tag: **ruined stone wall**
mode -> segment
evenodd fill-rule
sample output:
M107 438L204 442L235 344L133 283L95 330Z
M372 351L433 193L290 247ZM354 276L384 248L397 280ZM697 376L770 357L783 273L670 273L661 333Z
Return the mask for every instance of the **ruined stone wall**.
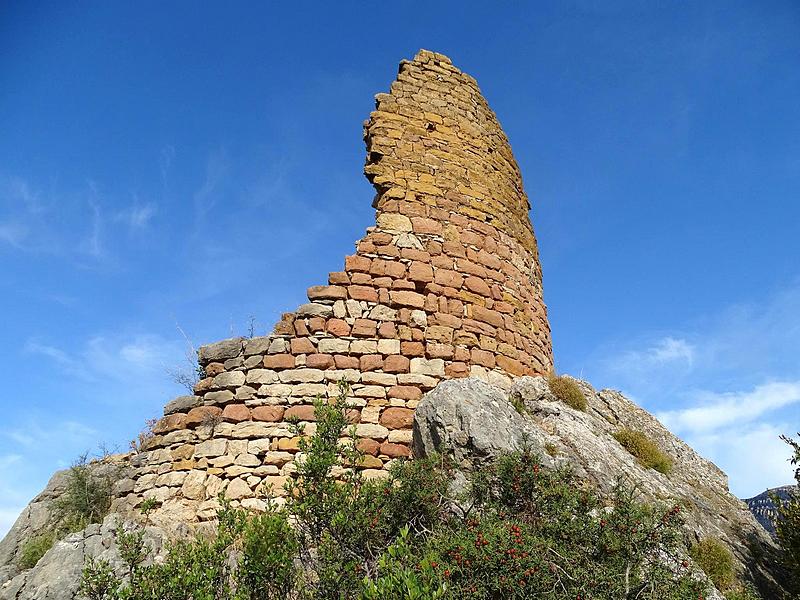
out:
M313 432L313 399L334 395L340 378L352 383L351 420L356 423L367 476L381 476L393 459L409 456L413 411L423 394L445 378L476 376L505 387L511 376L548 373L553 367L550 332L542 296L541 269L522 180L506 136L472 78L456 69L445 56L422 50L412 61L403 61L389 93L380 94L364 130L367 153L365 173L375 187L376 223L357 244L356 254L346 257L343 270L330 273L327 284L307 289L310 302L283 316L269 337L227 340L200 349L200 362L206 376L196 387L195 394L170 402L145 450L135 457L138 475L119 484L120 501L134 506L148 496L186 511L186 518L213 516L219 491L248 507L261 505L257 497L266 485L278 493L292 470L298 443L285 419L295 417L308 424L306 433Z

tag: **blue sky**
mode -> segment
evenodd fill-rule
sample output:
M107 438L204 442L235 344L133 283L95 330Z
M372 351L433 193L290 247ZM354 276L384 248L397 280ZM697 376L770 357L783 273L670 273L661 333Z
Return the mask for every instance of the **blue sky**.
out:
M540 247L558 369L605 387L622 389L730 474L732 490L743 497L791 480L786 449L776 436L800 430L800 61L800 6L795 2L635 2L429 3L162 3L4 2L0 11L0 361L3 366L3 420L0 426L0 533L54 471L101 442L122 448L180 389L166 373L184 366L188 338L195 346L245 332L253 315L257 334L267 332L280 313L303 302L305 287L325 281L372 221L372 189L361 173L364 156L360 125L372 108L372 95L387 89L399 62L423 47L447 54L477 80L508 133L525 179Z

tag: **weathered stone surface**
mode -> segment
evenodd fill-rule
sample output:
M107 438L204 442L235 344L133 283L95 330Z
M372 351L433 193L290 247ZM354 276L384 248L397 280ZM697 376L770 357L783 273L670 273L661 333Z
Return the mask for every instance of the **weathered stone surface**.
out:
M219 362L238 357L242 353L244 338L233 338L200 347L198 353L199 361L203 364L211 362Z
M650 500L671 499L684 502L689 508L685 514L687 533L694 538L717 537L730 546L740 564L763 589L775 593L773 576L754 560L753 550L774 557L775 544L752 516L745 504L729 493L725 474L671 433L651 415L615 391L605 390L597 392L584 382L578 382L589 403L585 413L574 409L556 400L543 377L523 377L513 381L510 393L473 378L446 381L427 394L416 409L413 430L413 448L415 456L425 456L433 452L444 452L452 455L458 464L467 469L501 453L520 449L525 444L539 455L544 465L569 464L580 479L595 485L604 493L610 494L622 474ZM673 460L673 470L668 476L644 467L611 436L622 427L644 432ZM509 397L515 397L525 405L526 413L520 414L512 404ZM555 452L555 458L545 451L545 444Z
M191 409L201 404L202 400L199 396L179 396L167 403L164 408L164 416L180 412L187 412Z

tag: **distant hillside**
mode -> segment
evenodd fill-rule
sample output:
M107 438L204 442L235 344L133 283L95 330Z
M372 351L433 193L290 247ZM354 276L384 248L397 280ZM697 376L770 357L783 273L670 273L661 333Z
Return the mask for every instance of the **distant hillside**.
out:
M776 535L774 520L777 515L777 508L771 497L773 494L778 496L783 501L787 501L792 493L797 487L791 485L770 489L752 498L744 500L755 517L758 522L772 535Z

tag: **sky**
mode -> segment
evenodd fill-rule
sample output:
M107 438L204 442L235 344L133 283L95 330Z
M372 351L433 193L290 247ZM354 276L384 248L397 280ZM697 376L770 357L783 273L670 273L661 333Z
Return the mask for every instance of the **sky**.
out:
M6 2L0 4L0 349L3 418L0 424L0 535L54 472L101 445L121 451L170 398L185 393L173 375L187 369L192 348L234 335L267 333L280 315L303 302L306 287L325 282L373 221L372 188L363 177L362 123L373 107L373 95L388 90L399 61L423 47L446 54L478 82L510 138L532 205L531 215L539 242L557 369L605 387L622 390L729 474L732 492L744 498L792 481L788 447L778 437L800 431L800 7L794 0L755 2L475 2L374 3Z

